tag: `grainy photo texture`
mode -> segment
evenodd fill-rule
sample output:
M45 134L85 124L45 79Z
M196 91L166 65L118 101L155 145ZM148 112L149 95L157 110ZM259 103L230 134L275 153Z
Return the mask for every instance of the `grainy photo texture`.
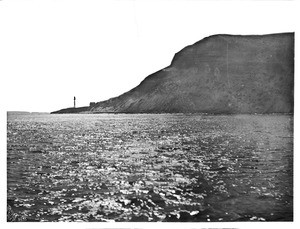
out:
M71 107L48 113L7 112L7 221L74 221L97 222L213 222L252 221L293 221L293 115L294 93L294 33L281 33L265 35L212 35L184 48L175 55L170 65L148 76L135 88L117 97L101 102L92 101L84 107L76 107L76 95L70 95Z

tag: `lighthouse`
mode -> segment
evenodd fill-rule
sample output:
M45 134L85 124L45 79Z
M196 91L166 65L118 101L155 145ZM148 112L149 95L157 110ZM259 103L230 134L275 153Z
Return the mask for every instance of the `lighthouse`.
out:
M74 108L76 108L76 97L74 95Z

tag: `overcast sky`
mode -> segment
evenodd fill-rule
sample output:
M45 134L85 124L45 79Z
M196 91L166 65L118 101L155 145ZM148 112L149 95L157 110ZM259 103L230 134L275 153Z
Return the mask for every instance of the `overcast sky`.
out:
M111 0L107 1L77 0L24 0L20 1L8 0L1 0L0 5L0 66L1 88L1 104L5 110L32 111L48 112L73 106L73 96L77 96L77 106L87 106L89 102L105 100L119 95L138 85L145 77L154 72L169 65L175 53L185 47L198 41L207 36L220 33L233 34L263 34L296 31L295 8L293 2L287 1L240 2L202 1L155 1Z

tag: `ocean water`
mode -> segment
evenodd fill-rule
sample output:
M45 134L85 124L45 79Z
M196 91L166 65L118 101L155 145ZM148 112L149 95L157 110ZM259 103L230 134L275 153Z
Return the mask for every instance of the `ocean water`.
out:
M289 115L216 115L154 114L106 114L84 115L73 114L67 115L34 114L20 115L8 114L7 121L7 201L17 215L24 216L26 221L141 221L188 222L217 221L293 221L293 117Z

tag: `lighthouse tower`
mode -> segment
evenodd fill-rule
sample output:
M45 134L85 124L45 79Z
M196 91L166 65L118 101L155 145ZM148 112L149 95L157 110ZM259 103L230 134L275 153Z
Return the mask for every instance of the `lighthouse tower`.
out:
M76 97L74 95L74 108L76 108Z

